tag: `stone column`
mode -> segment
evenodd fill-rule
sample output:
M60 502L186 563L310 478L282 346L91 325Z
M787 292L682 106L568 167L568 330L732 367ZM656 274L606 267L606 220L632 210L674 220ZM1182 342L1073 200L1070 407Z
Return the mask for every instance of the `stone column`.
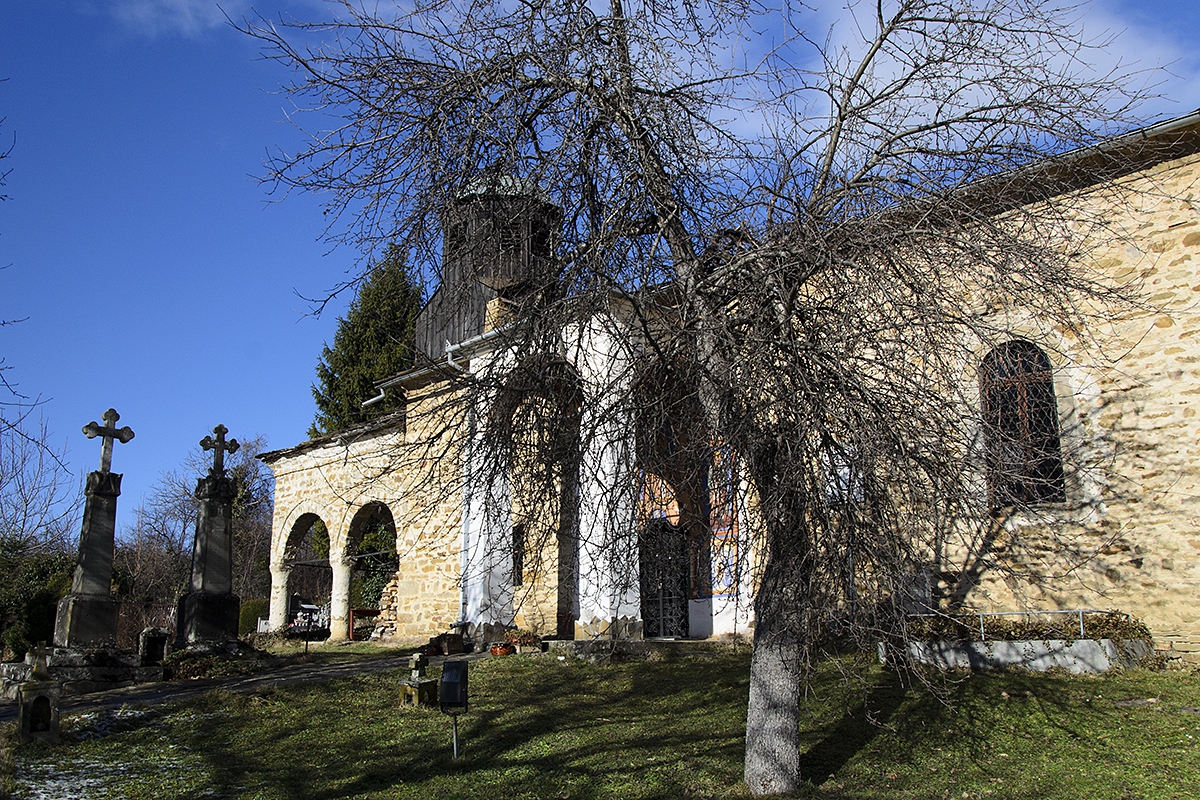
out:
M223 476L210 475L198 481L195 496L201 501L194 543L190 591L217 594L228 594L232 592L232 503L237 491L230 480Z
M111 596L116 506L122 475L105 471L97 471L88 474L85 490L85 506L77 560L71 592L58 603L54 640L55 646L79 649L114 647L120 602Z
M349 639L349 599L352 564L343 557L336 557L331 551L330 558L330 563L332 570L332 584L330 606L330 642Z
M285 629L288 621L289 600L288 589L291 567L285 564L271 564L269 568L271 576L270 603L269 608L269 627L272 632L280 632Z

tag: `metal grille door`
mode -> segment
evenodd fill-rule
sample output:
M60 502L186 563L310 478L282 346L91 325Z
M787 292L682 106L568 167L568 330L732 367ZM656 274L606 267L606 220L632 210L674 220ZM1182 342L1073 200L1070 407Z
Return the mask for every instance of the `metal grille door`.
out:
M644 636L649 638L664 637L688 637L688 550L686 537L678 527L664 520L653 520L643 528L640 539L640 574L641 608Z

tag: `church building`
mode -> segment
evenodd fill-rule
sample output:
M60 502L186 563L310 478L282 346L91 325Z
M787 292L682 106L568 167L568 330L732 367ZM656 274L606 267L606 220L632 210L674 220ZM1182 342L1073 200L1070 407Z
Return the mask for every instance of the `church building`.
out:
M752 632L755 549L735 455L687 433L692 409L685 392L668 406L665 420L648 420L638 403L640 382L661 387L672 379L640 365L638 326L649 324L618 295L585 310L553 335L553 347L522 348L545 333L521 329L521 303L548 290L561 213L532 186L509 178L464 194L446 214L441 282L417 320L417 366L376 384L380 392L403 394L404 411L261 456L276 474L270 626L280 630L288 621L291 578L302 540L319 520L329 535L331 637L350 636L352 566L366 527L382 524L395 534L398 567L381 600L375 635L422 640L459 624L486 642L511 626L556 638L703 638ZM1081 342L1054 321L1009 313L1010 339L977 355L962 377L978 390L980 425L1019 441L1004 472L986 480L987 506L1016 508L1001 523L1011 533L1052 527L1059 552L1029 547L1005 553L1005 536L994 537L985 553L959 552L963 566L1006 558L1043 580L1021 581L1016 572L979 570L962 607L980 611L1114 609L1146 621L1160 649L1200 661L1200 158L1200 112L1138 130L1066 158L1086 167L1044 171L1061 189L1054 199L1082 208L1111 203L1114 236L1088 256L1107 281L1139 287L1141 305ZM1117 173L1086 169L1089 160L1127 165ZM1062 570L1061 542L1070 542L1071 568Z

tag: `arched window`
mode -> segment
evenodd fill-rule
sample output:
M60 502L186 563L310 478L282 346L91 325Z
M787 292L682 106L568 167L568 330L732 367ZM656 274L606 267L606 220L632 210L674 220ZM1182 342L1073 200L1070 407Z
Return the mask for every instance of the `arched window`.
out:
M1014 340L999 346L985 357L980 367L980 383L986 448L989 503L992 509L1043 502L1060 502L1065 500L1064 474L1058 426L1058 410L1050 361L1043 351L1029 342Z

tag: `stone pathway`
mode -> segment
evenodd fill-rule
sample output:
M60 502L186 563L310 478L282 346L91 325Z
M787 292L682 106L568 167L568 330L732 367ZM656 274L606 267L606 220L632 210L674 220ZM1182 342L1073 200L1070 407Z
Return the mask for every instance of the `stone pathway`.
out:
M273 687L324 681L394 669L407 669L409 653L396 656L362 658L327 664L293 664L264 670L251 675L208 679L146 683L109 691L64 697L59 708L62 716L143 704L151 704L191 699L216 689L237 693L251 693ZM0 723L15 721L17 716L16 702L12 700L0 700ZM488 652L456 655L450 658L474 661L489 657ZM440 665L447 657L430 657L430 666Z

